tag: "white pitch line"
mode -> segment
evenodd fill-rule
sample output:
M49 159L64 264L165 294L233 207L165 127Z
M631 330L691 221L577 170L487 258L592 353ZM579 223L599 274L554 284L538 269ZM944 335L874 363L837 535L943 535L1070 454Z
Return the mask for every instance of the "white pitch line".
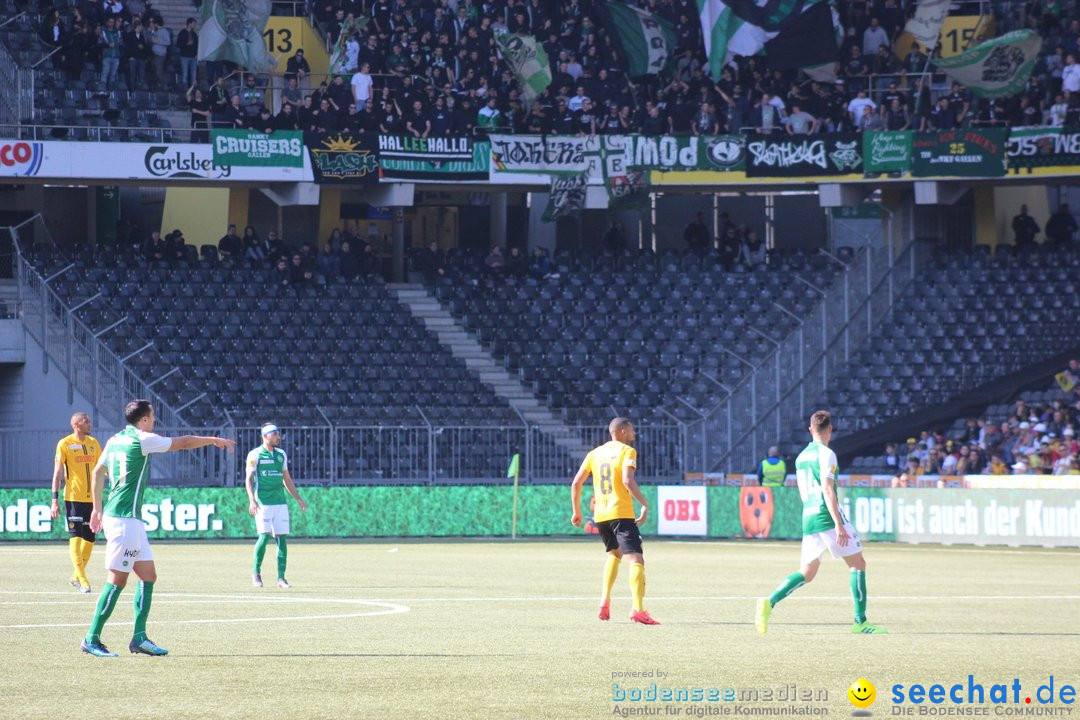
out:
M193 604L224 601L233 603L260 602L270 604L305 603L344 604L448 602L570 602L595 600L595 596L508 596L464 597L398 597L365 599L292 596L275 597L271 596L186 593L163 593L155 593L155 598L197 598L193 600L181 600L171 604ZM874 601L954 601L959 600L980 601L1056 600L1067 601L1080 600L1080 594L994 595L875 595ZM737 596L729 595L686 595L682 596L649 596L654 600L669 602L686 601L723 601L738 602L755 600L760 596L754 595ZM838 595L795 595L798 600L829 601L850 601L850 594ZM79 601L62 602L44 601L0 601L0 605L27 605L86 604ZM37 591L25 592L0 590L0 594L62 595L70 598L73 593L58 591Z
M1069 601L1080 600L1080 595L975 595L895 596L873 595L873 600L898 601L902 602L919 601L992 600L1056 600ZM390 602L409 603L433 602L437 603L452 602L467 602L471 603L490 602L596 601L596 596L563 596L509 597L498 597L388 598L382 599ZM650 596L650 600L670 602L677 601L723 601L744 602L756 600L759 596ZM798 600L833 601L850 601L850 595L822 596L797 595Z
M230 618L207 618L184 620L161 620L155 619L154 624L195 624L240 623L290 621L301 621L383 616L410 612L410 607L388 602L357 600L344 600L334 601L328 599L324 602L342 602L348 604L359 604L382 607L387 609L365 612L322 615ZM14 624L0 625L0 629L66 628L71 627L86 627L86 622L73 623ZM114 622L109 625L133 625L133 622Z

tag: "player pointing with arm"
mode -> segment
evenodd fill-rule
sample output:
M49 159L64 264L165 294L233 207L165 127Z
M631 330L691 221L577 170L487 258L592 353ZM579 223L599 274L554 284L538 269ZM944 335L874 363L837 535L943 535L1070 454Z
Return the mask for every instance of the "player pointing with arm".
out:
M827 549L834 558L842 557L850 568L850 584L854 607L854 621L852 632L858 634L885 634L887 630L866 621L866 562L862 555L860 540L840 509L835 484L837 469L836 455L828 446L832 434L831 415L825 411L817 411L811 416L809 429L813 440L797 457L795 465L799 491L803 504L803 534L800 571L789 575L769 598L760 598L757 603L756 628L762 635L766 632L769 618L773 607L797 589L813 580L818 570L822 553Z
M261 567L270 535L274 535L277 547L278 586L287 589L291 587L285 578L287 559L287 537L290 531L289 509L284 497L286 491L295 499L302 511L306 511L307 505L301 498L289 473L286 454L279 447L281 435L279 430L274 424L267 424L262 427L263 444L249 452L245 465L245 484L249 500L249 513L255 518L258 537L254 552L253 585L262 588Z
M647 515L647 504L634 478L637 456L632 444L636 438L632 423L626 418L619 417L612 420L609 426L611 441L591 451L584 460L572 483L572 524L579 527L583 519L580 508L583 483L591 475L593 479L595 506L594 519L609 556L605 565L599 619L609 620L611 590L617 576L620 563L625 556L631 563L630 585L633 601L633 610L630 616L631 621L647 625L659 625L644 608L645 577L643 553L639 526L645 522ZM635 520L633 502L635 498L641 506L640 514Z
M107 541L106 555L108 580L103 587L90 628L81 644L82 651L98 657L116 657L100 640L100 635L131 572L140 578L134 599L135 616L134 634L129 646L130 652L158 656L168 653L148 639L145 630L157 574L141 514L142 499L149 473L150 454L198 448L210 445L229 450L234 448L234 441L218 437L187 436L168 438L153 433L155 418L152 406L147 400L135 400L127 404L124 414L127 426L108 441L101 457L93 471L93 508L89 525L94 533L104 529ZM110 480L110 494L103 506L104 479L107 474Z

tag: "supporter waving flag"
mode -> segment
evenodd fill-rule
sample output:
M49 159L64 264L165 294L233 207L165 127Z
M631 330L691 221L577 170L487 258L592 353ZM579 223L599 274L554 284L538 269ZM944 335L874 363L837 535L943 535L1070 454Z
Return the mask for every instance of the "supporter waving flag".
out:
M826 0L697 0L710 74L714 80L719 80L724 66L735 56L753 56L763 51L771 57L777 55L783 57L778 63L775 58L770 64L779 69L825 65L838 59L838 45L834 29L838 24L835 14ZM770 48L773 42L779 44Z
M249 0L243 3L234 3L223 0L204 0L201 7L201 33L198 52L198 61L227 61L235 63L252 72L266 72L277 62L267 51L262 32L270 15L271 0Z
M602 18L610 33L620 47L623 65L629 77L664 74L670 67L675 55L676 39L675 30L671 23L651 13L621 2L608 2L599 6Z

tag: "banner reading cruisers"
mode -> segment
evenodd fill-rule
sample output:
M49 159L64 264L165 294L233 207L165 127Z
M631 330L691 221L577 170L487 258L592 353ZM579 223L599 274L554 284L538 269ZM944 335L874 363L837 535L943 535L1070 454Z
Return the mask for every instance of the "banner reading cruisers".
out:
M211 140L214 162L219 165L261 167L302 167L305 153L302 133L298 131L275 131L269 135L255 130L231 129L214 129L211 133Z
M746 171L748 177L802 177L842 175L863 172L863 165L860 136L853 134L828 134L812 136L789 136L751 135L747 137Z
M403 139L396 136L379 136L379 162L384 179L406 179L436 182L488 181L490 165L490 143L466 138L440 138L435 140L451 141L445 144L439 143L425 147L414 143L397 143Z
M1007 144L1008 169L1013 173L1031 173L1034 168L1080 165L1080 127L1020 127L1010 129Z
M912 143L912 157L911 174L915 177L961 176L966 177L997 177L1005 174L1005 145L1008 131L1004 129L971 129L915 133Z

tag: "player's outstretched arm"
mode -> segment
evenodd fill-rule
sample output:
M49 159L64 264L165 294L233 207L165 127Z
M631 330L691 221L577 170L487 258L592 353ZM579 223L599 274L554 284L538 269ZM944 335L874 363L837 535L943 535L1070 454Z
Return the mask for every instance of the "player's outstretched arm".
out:
M217 437L187 435L173 438L169 451L173 451L195 449L211 445L223 449L230 451L235 450L235 440Z
M633 467L625 467L623 474L623 483L634 499L640 504L641 508L640 514L636 519L636 523L640 526L644 524L647 517L648 505L636 481L635 477L636 469Z
M591 474L590 464L587 456L585 460L572 481L571 490L572 512L571 523L575 526L580 526L582 521L582 516L580 506L583 485L585 481Z

